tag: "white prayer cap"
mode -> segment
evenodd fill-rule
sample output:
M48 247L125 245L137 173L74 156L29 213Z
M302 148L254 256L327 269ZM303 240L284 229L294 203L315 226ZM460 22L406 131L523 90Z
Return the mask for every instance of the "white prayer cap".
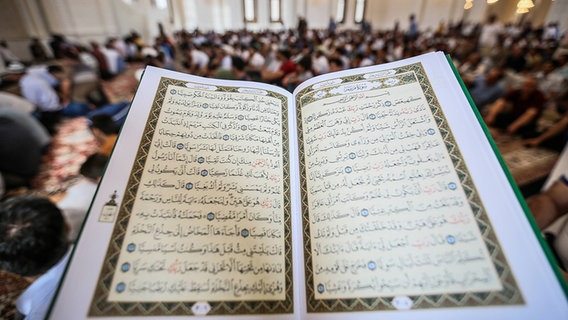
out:
M142 56L146 57L149 56L154 57L154 58L158 56L158 52L155 48L149 47L143 47L141 51Z
M6 73L13 74L24 73L26 69L24 65L22 63L18 62L13 62L9 64L6 69Z
M234 48L232 46L228 45L224 44L226 45L222 45L221 48L224 51L229 55L233 55L234 53Z

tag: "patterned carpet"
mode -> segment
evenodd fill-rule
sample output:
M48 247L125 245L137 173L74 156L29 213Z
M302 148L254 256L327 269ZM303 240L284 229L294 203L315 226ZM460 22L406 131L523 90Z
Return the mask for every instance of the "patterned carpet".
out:
M89 129L87 119L83 117L78 117L64 120L60 125L56 134L53 138L52 146L48 152L44 157L38 176L34 179L33 184L34 193L46 195L52 195L63 192L77 180L80 167L87 157L96 152L98 145ZM134 72L143 65L138 64L130 64L124 73L112 79L102 82L102 88L105 93L111 102L115 102L127 100L131 100L132 94L136 89L138 82L134 77Z
M66 119L61 123L48 152L43 158L39 175L34 179L33 186L34 190L41 194L53 195L60 192L64 192L75 180L78 175L80 167L87 157L97 151L97 143L88 126L86 118L82 117L76 117L78 118Z
M502 133L500 134L494 134L493 138L513 178L519 187L522 187L529 184L543 179L549 175L559 156L558 152L543 148L528 148L524 146L521 138Z

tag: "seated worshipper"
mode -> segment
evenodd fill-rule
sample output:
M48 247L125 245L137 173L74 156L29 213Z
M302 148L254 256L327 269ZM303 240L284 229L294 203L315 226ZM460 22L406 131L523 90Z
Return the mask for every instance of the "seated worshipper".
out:
M545 229L562 216L568 213L568 180L566 175L562 175L548 188L544 191L538 194L532 196L527 199L527 204L533 215L536 223L541 230ZM560 265L565 271L568 270L568 221L559 229L557 234L552 236L546 235L555 254L557 255Z
M242 57L248 65L250 70L259 70L264 66L265 62L265 57L259 52L260 48L260 44L258 42L254 41L255 42L251 43L246 52L246 57Z
M250 80L245 70L247 66L246 62L240 57L238 56L232 56L231 59L231 70L235 75L235 79L238 80Z
M513 134L517 133L527 138L533 136L536 131L538 119L544 108L546 100L543 93L538 90L537 81L534 77L527 77L523 83L521 88L512 90L507 93L490 106L485 119L486 124L490 127L505 128L509 134Z
M227 69L219 67L215 72L214 77L218 79L237 80L250 80L245 70L246 66L246 62L240 57L235 55L230 57L231 59L231 64L230 69Z
M107 156L96 153L87 158L81 166L79 173L83 176L81 179L67 189L64 198L59 201L57 205L61 210L65 218L70 229L68 236L69 241L75 241L81 228L84 219L87 213L96 190L105 168L108 158Z
M464 80L465 81L472 81L476 78L482 75L486 72L487 67L485 63L483 63L482 58L480 54L476 52L473 52L468 55L463 64L460 65L458 69L459 73Z
M525 56L525 50L522 46L518 44L514 44L511 48L509 54L505 57L504 68L519 73L523 72L525 70L527 63Z
M120 55L119 51L115 47L116 39L110 37L107 41L105 46L99 49L105 57L108 68L108 71L112 77L113 77L123 72L125 67L124 58Z
M47 199L29 196L11 198L0 204L0 269L28 278L32 283L17 300L16 305L19 312L27 319L44 319L48 310L68 260L70 247L67 237L67 227L63 216L58 208Z
M312 60L310 56L303 56L296 64L296 71L288 74L283 78L282 83L283 87L287 89L288 91L293 92L298 85L304 81L313 77L312 68Z
M91 55L96 59L98 68L98 73L100 77L104 80L107 80L112 78L113 76L110 71L108 64L106 55L103 53L103 49L101 47L98 43L93 41L90 44L92 48Z
M338 58L332 58L330 59L329 60L329 72L334 72L344 70L342 60Z
M554 100L559 93L561 93L566 84L562 76L554 72L555 70L555 65L553 61L547 61L543 62L539 71L535 75L539 83L539 90L543 92L548 100Z
M273 84L280 85L283 78L288 74L296 71L296 66L291 59L291 54L289 50L281 49L276 54L276 59L281 63L279 69L275 71L270 71L265 67L261 72L262 81Z
M114 121L110 115L106 114L99 114L90 118L91 123L90 127L93 134L95 138L99 144L99 150L98 152L108 157L111 153L114 147L116 141L118 137L119 127Z
M51 137L47 131L36 118L32 116L32 114L20 111L15 109L9 108L5 108L2 103L0 98L0 117L4 117L13 120L26 129L30 133L33 138L39 145L41 147L42 153L46 152L52 140Z
M105 114L110 115L119 128L121 127L125 120L127 115L130 108L130 101L125 100L116 103L112 103L100 106L97 109L90 112L86 115L88 119L93 119L91 118L95 116L101 114Z
M500 98L506 93L506 86L503 79L504 75L504 70L500 68L494 68L485 75L482 75L475 78L468 88L470 94L475 104L480 112L484 112L487 106L493 103Z
M31 38L31 42L28 47L31 54L34 60L37 61L42 62L48 60L48 55L43 45L39 40L40 39L33 37L35 38Z
M0 55L2 62L3 60L6 66L7 66L12 63L18 63L22 60L17 56L10 50L6 41L4 40L0 40Z
M30 187L31 181L39 171L42 158L42 153L46 147L44 143L36 135L30 128L24 117L28 115L21 115L16 111L8 110L4 110L4 114L0 114L0 172L4 179L7 191L23 187L25 188Z
M329 72L329 62L323 51L324 50L319 49L315 51L314 56L313 65L313 69L317 76L318 75L323 74Z
M559 152L563 150L568 142L568 87L556 100L558 112L562 115L558 120L535 137L524 141L525 146L530 147L536 147L540 146L554 150Z
M30 68L27 72L23 66L13 66L10 71L11 75L19 82L20 87L23 97L36 106L36 114L40 120L46 127L50 133L55 133L55 126L62 116L72 117L86 115L91 109L90 104L78 102L71 100L71 81L65 77L63 70L60 66L54 65L45 68L40 67Z
M207 66L209 65L210 59L209 55L202 50L200 46L196 46L189 49L186 53L187 57L189 58L187 68L189 69L188 72L195 75L202 75L206 74Z

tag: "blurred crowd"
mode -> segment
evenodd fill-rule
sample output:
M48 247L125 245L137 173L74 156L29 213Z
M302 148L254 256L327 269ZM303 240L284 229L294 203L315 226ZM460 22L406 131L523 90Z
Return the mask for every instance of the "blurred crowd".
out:
M5 41L0 41L0 56L7 70L0 78L0 189L3 194L22 188L32 188L31 181L38 172L41 159L49 149L52 138L57 132L59 124L66 118L85 117L89 120L91 131L100 146L80 169L84 180L71 188L55 209L37 199L2 205L1 214L23 205L37 202L53 211L61 210L64 215L63 223L73 225L67 239L74 241L97 185L129 106L129 101L111 101L101 89L100 82L112 80L129 68L150 65L206 77L266 82L293 91L301 82L320 74L390 62L433 51L442 51L450 55L479 112L494 134L504 132L521 137L527 147L541 146L559 151L566 145L568 129L568 35L562 34L557 23L536 27L529 24L502 24L493 16L482 24L460 22L449 25L442 23L435 29L421 29L414 17L410 15L406 29L396 23L391 30L374 30L366 20L359 30L338 30L337 24L331 20L327 29L309 29L306 20L300 19L297 29L255 32L246 30L228 31L223 33L182 30L169 35L163 33L148 43L136 31L122 37L111 37L104 42L76 43L61 35L52 35L47 47L37 39L30 39L29 48L33 61L24 61L12 52ZM34 269L35 277L44 273L64 258L66 249L58 249L57 258L44 261L44 266ZM0 235L0 243L15 241L19 228ZM20 269L7 263L2 269L18 274ZM17 255L7 256L0 249L0 260L18 259ZM77 88L89 84L81 96L77 96ZM24 314L33 312L30 308L18 310ZM47 294L55 289L42 289Z

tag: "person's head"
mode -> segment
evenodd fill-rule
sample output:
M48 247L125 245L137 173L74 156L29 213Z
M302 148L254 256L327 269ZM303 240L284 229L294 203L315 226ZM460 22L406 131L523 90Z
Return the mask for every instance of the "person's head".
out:
M338 71L343 70L343 64L342 60L336 57L329 59L329 68L330 72Z
M290 50L286 49L280 49L277 54L277 59L281 61L286 61L290 59L291 55L291 54Z
M244 71L246 67L246 63L241 57L237 56L232 56L231 59L232 63L231 66L238 72L244 72Z
M252 53L259 51L261 46L259 42L255 40L253 41L252 41L249 47L248 46L249 51L254 52Z
M499 67L495 67L489 71L486 77L486 83L491 84L495 83L502 79L504 77L504 73L505 74L503 69Z
M524 55L524 49L521 45L517 44L516 44L512 46L510 54L511 56L518 57Z
M549 60L542 62L542 68L541 66L542 71L546 74L548 74L554 71L556 67L554 61Z
M11 81L18 81L26 72L26 66L19 62L11 62L6 68L6 73L5 78Z
M67 226L64 218L58 207L47 199L33 196L24 196L11 198L0 204L0 268L7 271L27 277L31 277L43 274L61 260L67 251L69 246L67 239Z
M90 44L93 50L95 50L95 51L100 49L100 45L96 42L95 41L91 41Z
M303 56L297 64L297 66L298 70L302 72L307 71L312 69L312 60L310 56Z
M50 65L47 67L47 71L56 78L59 79L60 79L64 78L65 74L63 67L62 67L59 65Z
M84 162L81 166L79 173L86 178L91 180L98 181L101 177L104 171L108 158L107 156L99 153L96 153L89 156Z
M524 94L530 94L537 90L538 88L538 81L536 78L532 77L527 77L524 81L522 85L522 90L520 91Z
M101 143L107 138L105 137L115 134L119 133L119 127L110 115L106 114L99 114L94 116L90 120L90 127L93 134L97 140Z

